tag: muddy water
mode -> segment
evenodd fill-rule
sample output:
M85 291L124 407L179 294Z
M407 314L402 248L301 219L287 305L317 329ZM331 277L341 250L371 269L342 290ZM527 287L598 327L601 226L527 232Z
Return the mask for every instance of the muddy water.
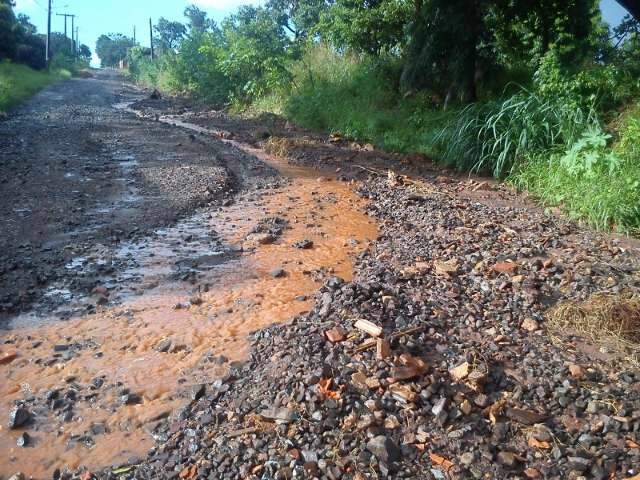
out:
M335 181L319 181L317 172L289 166L260 152L240 145L275 166L292 179L289 184L260 195L250 192L239 198L234 205L215 212L200 213L135 245L125 245L119 254L133 257L136 268L131 277L133 295L118 307L104 308L94 315L62 323L52 321L4 332L0 338L0 476L9 476L18 471L39 478L50 478L55 468L86 466L90 469L119 464L144 455L153 443L152 431L156 422L171 415L177 408L189 402L189 391L194 385L223 376L231 361L242 360L247 354L246 334L262 327L287 320L310 308L313 294L328 274L350 279L353 258L377 235L376 226L360 210L361 202L346 184ZM260 218L277 215L289 221L289 226L275 243L268 245L247 243L246 237ZM36 398L30 409L35 419L23 430L8 430L5 421L15 400ZM52 389L60 389L60 398L77 391L72 415L63 422L59 411L51 411L45 397ZM206 273L195 285L189 279L179 278L168 282L169 274L181 260L201 265ZM123 405L123 387L142 398L139 404ZM16 439L26 430L32 439L27 449L16 446ZM304 239L313 240L314 247L304 250L291 247L294 242ZM285 269L286 277L274 279L270 272L277 268ZM1 359L15 353L17 357L4 365ZM158 348L164 339L168 349ZM204 241L214 235L215 243Z

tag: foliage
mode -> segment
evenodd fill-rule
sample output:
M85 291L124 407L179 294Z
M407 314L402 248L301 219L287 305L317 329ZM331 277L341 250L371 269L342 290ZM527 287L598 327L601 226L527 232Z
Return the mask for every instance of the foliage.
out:
M542 57L553 48L563 64L579 64L596 50L601 28L598 0L571 0L559 2L555 0L514 0L509 2L497 2L490 12L486 20L494 36L497 51L504 63L524 63L535 68Z
M240 8L236 14L226 19L220 28L197 12L187 8L190 23L189 34L180 41L178 53L171 50L165 51L157 62L153 63L145 57L141 49L131 49L129 56L130 72L137 80L156 86L161 82L170 91L186 91L217 104L223 104L231 101L245 104L287 84L290 78L287 68L287 62L290 57L289 40L283 29L266 9L246 6ZM196 22L197 27L193 26L193 14Z
M397 50L404 44L404 29L410 20L411 10L410 3L405 0L336 0L332 7L324 11L316 28L320 35L337 48L349 48L361 53L377 54Z
M277 24L288 31L296 41L307 38L316 32L316 26L319 22L322 14L328 10L328 4L323 0L269 0L266 6L266 10L270 12Z
M0 0L0 60L5 59L11 59L15 58L19 31L19 24L14 14L11 2L7 0Z
M612 145L612 136L597 128L586 131L581 138L564 150L545 157L541 155L533 157L514 174L512 181L520 188L528 190L540 198L544 204L561 206L572 217L585 220L594 227L607 230L612 229L628 233L640 234L640 105L636 105L623 115L617 124L611 126L619 139Z
M465 102L476 101L478 97L478 81L492 73L498 65L504 68L525 67L535 68L540 57L553 47L565 63L580 64L594 50L600 24L596 0L571 0L564 2L553 0L534 1L528 0L425 0L416 4L412 22L408 26L408 35L403 83L406 89L431 89L444 98L445 105L455 99Z
M435 141L443 161L462 170L490 173L497 177L502 177L510 173L514 166L530 155L570 143L591 123L592 117L579 108L545 98L529 91L523 90L521 92L505 99L467 106L435 136Z
M388 56L376 59L358 54L341 55L322 43L307 51L302 59L294 64L292 70L294 87L277 97L272 95L259 105L266 105L272 110L280 111L297 123L306 127L339 133L346 136L373 143L379 147L394 151L431 153L429 133L452 112L437 112L425 106L425 98L421 96L404 100L396 88L401 69L398 60Z
M161 16L157 23L154 27L154 31L158 34L154 41L160 53L161 52L174 52L179 46L186 33L186 27L178 21L170 21L162 17ZM199 13L192 11L188 11L191 21L200 22Z
M101 61L101 67L117 67L120 61L126 59L129 49L135 46L135 42L132 39L120 34L110 34L106 35L101 35L96 42L96 52Z
M537 91L542 97L563 102L576 108L589 108L596 105L600 111L608 111L632 99L639 91L638 86L634 84L629 71L616 64L603 65L591 64L573 75L569 69L562 67L557 53L552 49L542 59L539 67L534 76L534 84Z
M62 80L70 77L70 72L62 70L53 70L50 72L34 70L25 65L15 64L8 61L2 61L0 64L0 111L5 111L31 96L46 86L56 81Z

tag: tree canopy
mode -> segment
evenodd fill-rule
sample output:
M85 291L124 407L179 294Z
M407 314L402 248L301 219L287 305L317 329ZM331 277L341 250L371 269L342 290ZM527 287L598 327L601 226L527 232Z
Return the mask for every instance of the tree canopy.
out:
M133 39L120 34L109 34L105 35L101 35L96 42L96 53L100 59L102 67L116 67L120 61L126 59L127 55L129 49L136 45Z

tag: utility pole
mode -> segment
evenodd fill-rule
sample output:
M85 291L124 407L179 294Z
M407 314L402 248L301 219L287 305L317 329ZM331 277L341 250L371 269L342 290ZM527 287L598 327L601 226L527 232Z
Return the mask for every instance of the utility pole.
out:
M76 27L76 57L80 56L79 55L79 49L80 45L79 40L79 27Z
M76 45L75 44L75 15L72 15L71 18L72 26L71 30L72 50L72 54L75 58Z
M136 27L134 24L133 29L133 43L135 47L136 44Z
M72 18L72 36L73 34L73 24L75 16L75 15L64 13L66 14L57 14L55 15L64 17L65 22L64 25L64 32L65 38L68 38L67 31L67 18L70 17ZM72 43L72 48L73 46L73 39L71 39Z
M150 17L149 21L150 35L150 40L151 56L151 60L155 59L154 58L154 54L153 35L153 29L152 20Z
M52 0L48 0L48 11L47 30L45 58L47 65L48 66L50 58L50 50L51 28L51 14Z

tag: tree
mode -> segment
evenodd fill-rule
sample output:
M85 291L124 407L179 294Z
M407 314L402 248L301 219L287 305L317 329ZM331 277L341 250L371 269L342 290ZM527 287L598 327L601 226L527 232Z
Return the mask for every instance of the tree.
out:
M19 25L13 11L13 2L9 0L0 0L0 60L7 58L14 59L16 55L17 47L17 36Z
M214 21L207 18L207 13L194 5L190 5L184 9L184 16L189 20L189 30L192 35L196 33L202 33L215 28L216 26Z
M307 38L319 22L322 13L327 11L328 5L325 0L269 0L265 7L272 13L277 23L289 32L293 36L295 40Z
M81 59L87 62L90 62L92 55L92 53L90 49L87 45L83 44L81 44L78 49L78 54Z
M262 7L241 6L236 14L223 21L222 30L224 44L220 61L221 69L231 84L237 86L235 96L249 98L261 95L269 88L273 88L288 78L286 64L290 42L280 25L275 20L268 10Z
M134 40L121 34L110 34L108 35L101 35L96 42L96 52L101 61L101 65L104 67L117 67L120 61L126 58L128 49L135 45Z
M401 49L405 40L405 29L410 20L412 12L411 5L407 0L337 0L328 11L322 14L318 30L321 36L325 37L335 46L339 48L349 48L359 52L363 52L376 55L386 51L392 51Z
M402 81L406 88L424 89L428 87L443 91L446 95L446 102L457 96L461 101L475 101L477 96L476 76L482 38L490 45L490 35L483 20L488 13L489 2L481 0L427 0L416 4L415 20L410 25L407 49ZM490 55L486 55L485 60L490 61Z
M165 20L162 16L158 21L157 25L154 26L154 30L158 35L157 43L159 50L167 52L170 51L175 51L179 46L181 41L186 34L186 28L181 22Z
M544 54L553 47L560 58L577 66L590 54L596 52L597 32L600 20L597 0L568 0L560 2L556 0L416 0L416 10L408 29L409 38L405 52L405 65L402 78L405 88L430 88L445 95L445 104L450 100L456 98L464 102L475 101L477 97L477 84L484 72L498 67L523 63L534 69Z
M583 59L594 52L597 41L597 32L601 20L598 0L568 0L561 2L554 0L502 0L495 3L492 12L492 18L488 20L489 28L494 32L498 51L508 63L522 62L523 59L535 68L540 59L553 47L565 62L581 65Z

